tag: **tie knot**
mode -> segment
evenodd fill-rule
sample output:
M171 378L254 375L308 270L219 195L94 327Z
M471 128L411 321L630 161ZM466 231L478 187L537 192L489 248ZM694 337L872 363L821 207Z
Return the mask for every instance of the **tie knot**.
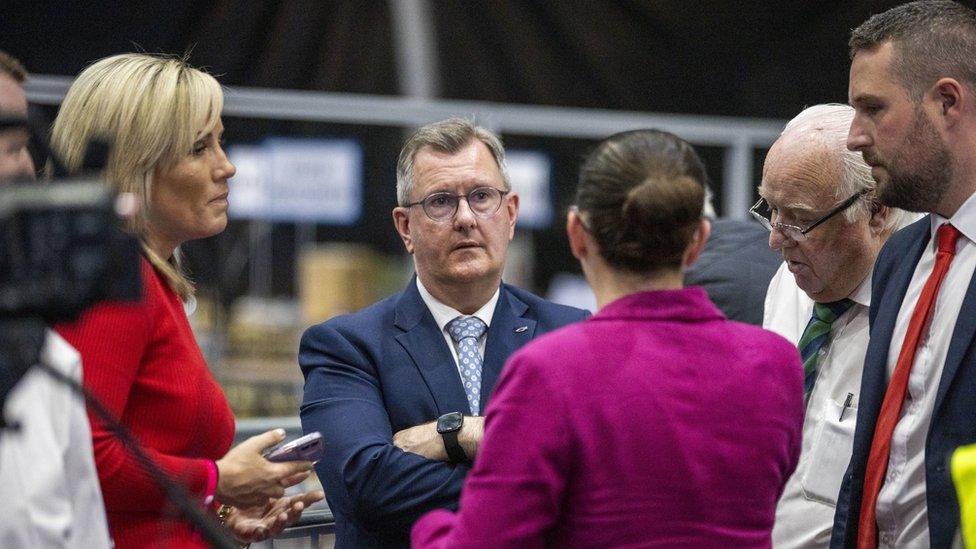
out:
M833 323L840 316L850 308L855 303L849 299L843 299L838 301L826 303L814 303L814 308L813 313L816 318L822 322L829 324Z
M466 317L460 316L455 318L448 323L448 331L454 341L459 343L462 339L470 337L478 339L485 333L487 326L480 318L473 316Z
M960 235L960 231L949 223L944 223L937 229L938 251L940 253L947 253L953 255L955 254L956 244L957 240Z

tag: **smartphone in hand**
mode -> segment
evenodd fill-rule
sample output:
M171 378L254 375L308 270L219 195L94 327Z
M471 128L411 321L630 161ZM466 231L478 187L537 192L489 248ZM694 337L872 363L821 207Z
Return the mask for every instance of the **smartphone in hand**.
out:
M321 459L324 451L324 445L321 432L314 432L266 451L263 455L268 460L274 462L299 461L307 461L316 462Z

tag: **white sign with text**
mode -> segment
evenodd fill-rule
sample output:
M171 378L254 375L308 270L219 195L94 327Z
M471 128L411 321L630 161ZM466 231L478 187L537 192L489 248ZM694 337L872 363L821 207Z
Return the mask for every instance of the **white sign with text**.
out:
M257 146L235 146L229 149L229 157L239 170L231 183L231 216L285 222L309 222L339 225L353 224L360 218L362 211L362 149L356 141L340 139L298 139L272 138Z

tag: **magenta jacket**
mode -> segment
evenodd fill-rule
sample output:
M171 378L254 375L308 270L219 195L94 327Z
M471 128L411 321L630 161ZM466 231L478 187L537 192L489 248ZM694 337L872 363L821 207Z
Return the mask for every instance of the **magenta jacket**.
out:
M421 518L412 529L414 547L756 547L769 547L776 503L800 453L803 412L802 366L796 348L783 338L753 326L726 320L700 287L639 293L618 299L587 320L540 337L513 355L506 365L487 409L485 438L462 493L459 512L434 511Z

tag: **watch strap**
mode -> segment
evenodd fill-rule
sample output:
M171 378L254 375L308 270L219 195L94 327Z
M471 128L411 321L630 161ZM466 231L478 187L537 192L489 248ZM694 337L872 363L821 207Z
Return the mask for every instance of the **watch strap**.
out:
M445 448L449 458L453 462L463 462L468 461L468 459L458 440L459 430L455 430L453 431L445 432L441 433Z

